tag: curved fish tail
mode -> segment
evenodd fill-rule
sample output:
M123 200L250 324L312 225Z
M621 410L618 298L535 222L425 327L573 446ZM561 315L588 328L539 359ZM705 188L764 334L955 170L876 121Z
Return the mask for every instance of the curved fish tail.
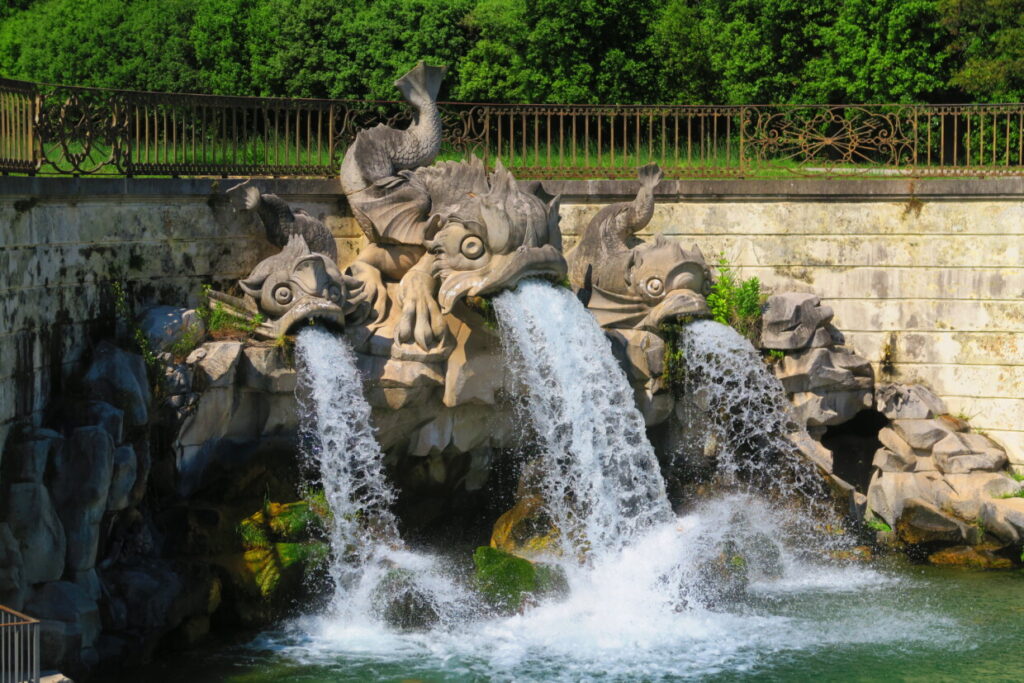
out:
M407 101L414 106L419 107L435 102L443 79L448 68L444 66L427 66L422 60L413 68L394 83Z

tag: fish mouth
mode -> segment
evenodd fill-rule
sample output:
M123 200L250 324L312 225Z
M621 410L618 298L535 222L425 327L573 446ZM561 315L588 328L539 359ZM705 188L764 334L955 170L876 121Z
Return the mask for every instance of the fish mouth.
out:
M704 317L710 315L705 297L689 289L677 289L669 292L659 304L653 307L641 321L637 324L637 328L657 333L662 324L683 318Z
M276 339L283 335L297 333L303 326L320 325L339 332L345 329L346 310L326 298L308 295L301 298L279 318L269 320L259 313L255 302L249 296L244 299L216 291L211 291L209 295L211 299L219 303L228 314L252 325L251 334L256 338L270 340Z
M467 296L482 296L513 288L523 279L537 277L559 282L567 276L567 264L561 253L550 244L539 247L521 247L510 253L493 255L488 264L482 268L470 271L455 271L442 282L437 296L443 313L447 314L458 301Z
M300 299L281 317L269 323L271 338L276 338L283 334L293 334L303 327L315 325L322 326L342 332L345 328L346 313L340 306L322 297L307 296Z

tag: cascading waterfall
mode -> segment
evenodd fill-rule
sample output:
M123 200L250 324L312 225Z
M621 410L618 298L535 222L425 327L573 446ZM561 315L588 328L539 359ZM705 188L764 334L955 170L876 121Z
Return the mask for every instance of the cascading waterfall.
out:
M390 601L415 601L420 615L429 614L424 620L448 623L462 619L470 608L465 594L448 575L448 570L437 557L405 549L391 507L397 495L386 475L382 453L373 432L370 407L363 395L362 381L352 351L345 340L319 327L302 329L295 344L299 379L297 393L305 454L318 465L325 496L332 512L330 539L331 550L330 573L334 586L332 613L365 623L378 622Z
M771 491L779 496L812 504L825 495L820 476L787 436L803 428L794 423L784 389L749 341L732 328L711 320L698 320L684 327L679 338L686 370L682 401L684 450L689 457L713 456L715 476L724 484L733 485L744 482L756 490Z
M297 394L306 454L318 464L326 498L332 512L330 540L333 551L329 572L335 586L335 606L345 604L347 596L357 587L368 564L378 561L389 548L400 544L396 521L390 509L396 495L386 477L382 454L374 435L370 420L371 410L362 393L362 381L352 352L345 341L322 328L309 327L301 331L296 342L296 357L299 370L299 383Z
M585 548L592 555L616 549L653 524L672 517L655 453L646 436L644 419L635 406L633 391L611 350L611 344L593 317L569 290L538 281L523 281L515 290L504 292L495 300L502 340L513 376L520 382L528 398L525 408L539 439L542 453L541 486L549 514L574 553Z

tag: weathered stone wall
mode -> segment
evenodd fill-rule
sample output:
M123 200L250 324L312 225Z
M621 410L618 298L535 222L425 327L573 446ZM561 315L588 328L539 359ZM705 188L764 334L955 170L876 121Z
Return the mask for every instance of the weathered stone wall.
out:
M114 333L117 323L111 282L123 284L137 312L149 303L195 304L203 283L233 281L245 275L263 257L273 252L259 223L251 215L236 213L220 191L239 181L203 179L184 180L0 178L0 449L13 425L20 420L39 424L54 393L68 388L67 379L83 367L95 342ZM276 182L274 188L315 214L339 215L337 184L322 181Z
M657 231L700 246L710 263L722 254L747 277L758 276L771 290L812 291L836 311L835 322L857 353L871 360L878 380L926 383L940 395L953 413L968 416L972 425L1006 445L1015 464L1024 465L1024 179L940 179L920 181L890 180L807 180L667 182L660 185L655 214L646 233ZM568 236L585 224L623 185L600 182L563 182L563 230Z
M929 384L956 411L1006 445L1014 461L1024 466L1024 179L874 180L793 180L751 181L666 181L659 186L657 211L649 229L698 244L711 261L721 252L746 276L758 275L770 288L813 291L837 311L835 322L857 352L873 361L878 378ZM238 279L271 250L256 219L234 212L221 193L236 180L60 179L0 178L0 444L17 418L39 421L50 397L80 365L94 343L114 330L115 315L109 282L126 282L138 311L146 303L194 303L202 282ZM258 187L326 219L337 238L341 263L351 262L364 243L334 180L257 180ZM563 195L562 223L567 247L601 206L630 197L636 183L609 181L547 181L545 190Z

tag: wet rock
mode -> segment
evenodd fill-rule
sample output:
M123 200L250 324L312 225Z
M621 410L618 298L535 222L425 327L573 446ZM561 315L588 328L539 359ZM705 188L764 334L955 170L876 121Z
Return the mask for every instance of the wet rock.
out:
M124 412L108 403L101 401L91 401L86 405L83 424L100 426L108 432L115 444L121 443L124 437Z
M698 601L706 608L715 609L737 602L745 596L750 582L750 569L747 558L734 540L726 540L721 544L717 555L700 563L698 567L695 590L688 591L689 597Z
M32 430L21 439L7 447L2 464L2 481L20 483L42 483L48 462L63 446L63 437L53 431L37 428Z
M1014 565L1010 559L997 554L998 546L955 546L955 547L943 549L928 556L929 563L938 566L953 566L984 570L1003 569L1011 569Z
M545 509L541 495L521 495L514 506L499 517L493 527L490 543L493 548L528 559L550 553L557 548L558 533Z
M89 569L95 566L96 555L99 538L99 525L105 511L113 473L114 457L114 444L107 431L100 427L82 427L74 431L60 457L55 461L53 482L51 486L55 506L62 522L67 539L67 566L71 572Z
M534 562L493 547L481 546L474 553L475 577L477 588L491 607L506 613L519 612L542 597L562 593L567 590L566 578L560 569L555 566Z
M403 631L427 630L437 624L440 618L436 605L429 594L416 584L414 573L403 569L393 569L388 571L379 584L375 587L371 596L372 609L376 615L390 627Z
M499 340L495 334L480 328L480 321L473 324L460 324L454 334L455 347L447 361L444 383L443 404L449 407L470 404L492 405L496 403L496 393L504 386L505 366ZM472 320L473 315L462 306L457 306L454 312L464 320Z
M66 553L66 539L63 526L52 503L48 490L42 484L26 483L16 483L9 486L6 500L3 504L6 519L12 535L16 539L23 560L22 573L25 586L60 579L64 569Z
M804 430L800 430L789 434L788 437L797 447L800 453L820 467L825 472L832 473L833 469L833 453L819 442L813 438Z
M125 422L132 427L146 424L148 420L151 395L144 361L141 356L125 351L105 341L97 346L92 363L82 380L88 393L94 397L112 404L124 412Z
M820 298L812 294L793 292L787 292L773 295L767 300L763 316L761 342L761 347L768 349L791 350L804 348L808 346L827 346L832 344L831 334L824 328L832 320L834 313L830 307L821 305Z
M966 525L952 516L943 512L935 506L917 498L911 498L905 501L894 528L901 539L909 544L920 544L937 542L954 543L967 539L969 535Z
M860 411L870 406L872 402L870 389L858 389L850 391L803 392L794 394L790 397L794 407L794 416L809 428L831 426L845 423L854 417Z
M151 347L154 351L164 351L169 349L184 338L188 334L198 341L205 333L205 323L195 310L169 306L155 306L146 310L138 320L138 325L150 343Z
M118 447L114 452L111 483L107 499L107 510L112 511L122 510L130 504L132 491L136 480L138 461L134 448L129 445Z
M876 393L876 408L890 420L903 419L929 419L948 413L945 403L931 391L922 385L892 384L884 384L879 387Z
M940 507L956 496L956 492L938 472L885 472L879 471L874 474L869 485L867 496L867 509L880 517L891 527L895 527L896 521L902 514L907 501L911 499L916 499Z

